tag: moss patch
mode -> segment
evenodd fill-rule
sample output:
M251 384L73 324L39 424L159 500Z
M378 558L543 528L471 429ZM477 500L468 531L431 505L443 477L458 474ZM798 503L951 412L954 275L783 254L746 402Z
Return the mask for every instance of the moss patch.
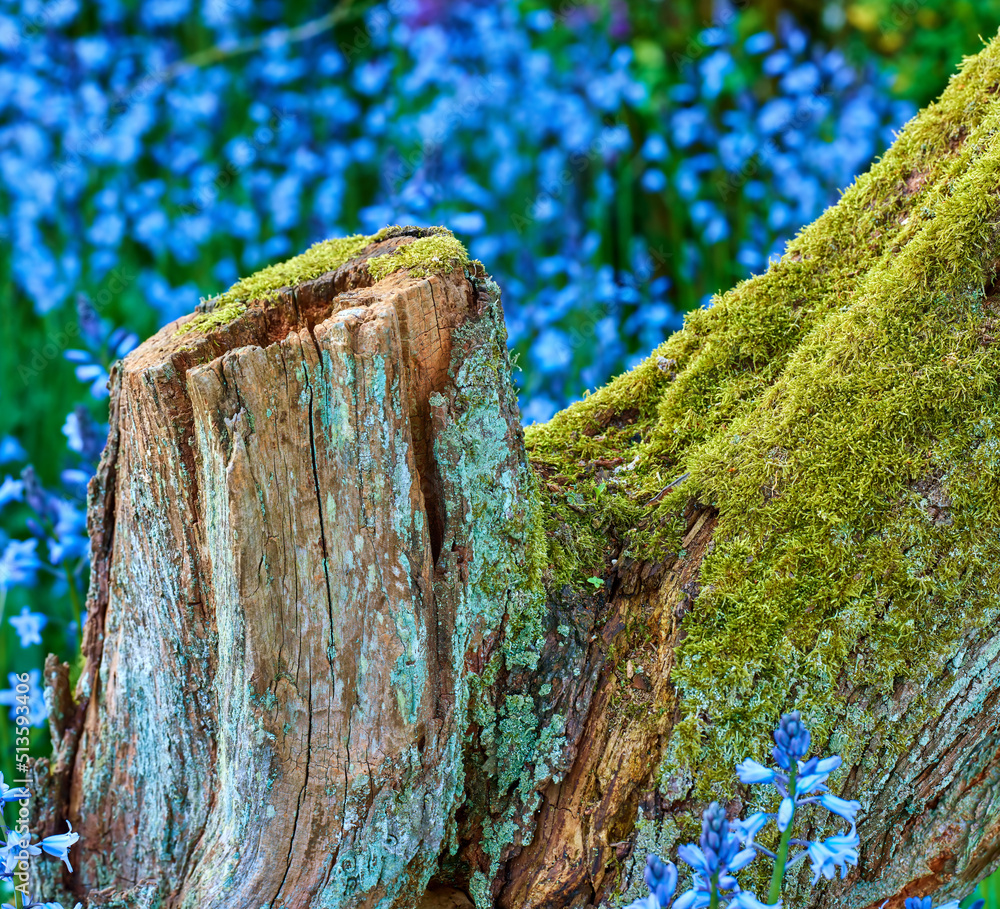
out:
M222 294L204 301L201 308L205 310L176 330L178 336L193 332L207 332L227 324L247 310L252 302L274 300L283 288L293 287L335 270L362 253L368 246L393 238L411 236L417 238L391 255L373 257L369 262L370 273L376 281L397 270L408 267L415 277L448 271L459 265L467 265L470 261L463 245L444 227L419 228L391 225L371 235L357 235L320 241L298 256L265 268L237 282Z
M196 331L205 332L229 323L244 312L251 302L273 300L280 289L303 283L335 269L359 254L375 238L365 235L353 235L348 237L327 240L315 244L302 254L264 269L237 282L225 292L207 301L208 311L201 313L178 329L177 336Z
M470 261L464 245L448 232L444 232L431 236L417 239L390 254L373 257L368 262L369 271L374 279L378 281L390 274L406 268L413 277L420 277L468 265Z
M1000 431L1000 294L994 286L1000 245L1000 101L1000 45L996 40L955 75L944 95L909 124L883 159L851 186L837 204L793 239L781 261L697 311L640 366L526 434L530 455L546 479L548 555L552 576L581 585L611 549L592 545L610 527L635 559L680 558L681 511L691 497L720 509L713 549L701 565L700 592L684 622L685 635L673 677L682 699L675 754L691 761L698 799L732 794L734 763L748 754L761 758L774 721L793 703L807 713L821 747L837 726L839 748L849 764L878 725L888 755L901 753L912 742L912 723L887 724L859 708L846 709L837 692L839 681L887 695L902 678L923 682L937 676L959 640L995 623L998 613ZM653 502L669 483L687 471L691 478Z

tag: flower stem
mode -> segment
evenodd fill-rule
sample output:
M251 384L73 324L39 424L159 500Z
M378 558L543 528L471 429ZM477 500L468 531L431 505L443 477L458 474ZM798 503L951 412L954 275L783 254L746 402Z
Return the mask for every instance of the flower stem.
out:
M79 592L77 588L75 575L68 565L64 563L64 570L67 580L70 600L75 620L77 624L78 646L82 644L83 629L82 624L82 609Z
M718 886L719 872L716 872L711 879L711 892L709 909L718 909L719 903L719 891Z
M780 839L768 897L768 903L773 906L780 900L783 881L785 873L790 841L792 837L794 822L794 808L792 814ZM793 760L788 779L788 795L794 807L796 792L796 779L797 766Z

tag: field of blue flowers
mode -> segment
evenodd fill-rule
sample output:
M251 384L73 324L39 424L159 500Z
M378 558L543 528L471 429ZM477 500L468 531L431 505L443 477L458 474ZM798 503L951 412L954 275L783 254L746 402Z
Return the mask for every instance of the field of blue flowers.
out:
M48 749L40 670L46 652L76 660L87 582L86 486L104 446L108 366L153 331L246 274L330 236L372 231L391 223L446 224L488 268L501 286L525 422L539 421L632 364L716 292L757 271L865 169L960 60L1000 24L997 3L855 3L655 3L507 0L394 0L335 4L238 0L1 0L0 7L0 381L0 678L11 679L0 703L13 705L15 675L29 673L35 751ZM0 768L10 772L13 728L0 722ZM903 65L891 57L913 46Z

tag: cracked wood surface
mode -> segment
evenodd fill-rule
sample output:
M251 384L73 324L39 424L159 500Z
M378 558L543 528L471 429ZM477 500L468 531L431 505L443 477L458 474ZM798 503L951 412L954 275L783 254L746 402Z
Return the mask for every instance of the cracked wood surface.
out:
M395 273L372 286L363 262L413 239L405 236L378 243L335 273L283 293L269 306L255 306L223 330L179 343L173 323L129 356L115 372L112 439L91 501L95 563L86 641L85 708L62 729L59 797L87 844L75 888L125 891L151 879L168 906L407 905L427 887L461 790L460 741L465 695L460 667L491 621L461 589L470 578L464 555L495 541L496 523L525 517L524 501L495 496L481 527L472 525L473 501L493 485L489 464L515 494L528 475L512 391L492 374L492 389L478 390L468 361L487 355L507 361L499 299L481 275L455 272L418 279ZM476 416L476 398L492 401L490 419L474 440L453 426ZM456 479L438 476L491 440L499 444Z

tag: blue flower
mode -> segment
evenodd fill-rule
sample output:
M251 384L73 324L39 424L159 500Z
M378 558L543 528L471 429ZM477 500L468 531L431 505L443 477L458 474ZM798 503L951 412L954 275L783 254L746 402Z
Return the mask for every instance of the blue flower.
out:
M103 451L106 434L106 427L99 427L84 407L79 406L67 416L62 430L67 439L71 450L83 456L85 460L95 465Z
M31 612L28 606L23 606L18 616L12 616L9 620L10 624L14 627L20 639L20 646L25 647L42 643L41 632L49 620L43 614Z
M734 822L734 830L742 843L748 847L752 846L756 835L766 824L769 820L771 815L765 812L757 812L745 819Z
M27 698L28 720L31 726L40 727L44 725L48 715L43 692L40 686L41 674L40 669L32 669L28 674L28 693L22 697ZM0 705L10 706L10 719L16 719L20 696L17 690L19 682L17 673L9 673L8 680L11 688L0 691Z
M643 897L636 899L624 909L665 909L659 902L654 894L650 893Z
M0 593L16 585L29 585L33 583L37 571L41 567L41 563L36 554L37 544L37 539L21 540L14 539L7 543L0 558Z
M31 845L31 833L23 833L15 828L9 830L6 843L0 849L0 859L3 863L3 873L8 876L15 871L19 862L33 856L41 855L41 850L38 845Z
M650 891L649 895L632 903L628 909L666 909L669 905L676 888L678 873L676 866L671 862L665 862L655 855L648 855L644 872L644 880Z
M841 878L846 877L849 866L857 866L860 841L854 826L847 834L829 837L824 840L810 843L807 850L814 874L813 885L822 877L833 879L837 868L841 868Z
M660 169L652 168L645 171L642 176L640 182L642 187L648 192L655 193L661 192L667 187L667 179Z
M15 480L8 475L0 484L0 508L9 503L15 501L21 501L23 494L23 481L19 480Z
M667 146L662 136L654 133L647 138L642 148L641 152L644 158L649 161L661 161L667 156L668 152Z
M737 893L729 904L730 909L746 909L775 909L783 904L781 900L774 904L768 904L760 901L752 892L746 891L741 891Z
M820 798L820 803L831 812L841 817L849 823L854 825L856 816L861 807L860 802L853 800L845 800L836 796L831 793L825 791Z
M840 766L841 760L839 756L832 756L821 760L815 756L806 762L798 761L798 776L796 782L796 790L798 794L805 795L814 791L825 792L828 787L824 785L830 774Z
M0 438L0 463L7 463L17 461L22 461L27 459L27 452L21 444L15 437L9 435Z
M773 783L775 779L775 772L765 767L758 762L751 759L747 758L736 767L737 776L742 783L747 784Z
M67 821L68 832L43 838L40 843L41 849L51 856L61 859L65 864L68 871L72 873L73 869L69 859L69 848L78 841L80 837L78 833L72 831L71 824Z
M712 802L703 813L702 833L698 845L686 844L678 848L678 856L694 869L693 886L674 902L674 909L702 909L710 904L713 890L740 890L734 875L753 861L757 853L754 848L740 848L743 829L740 824L728 821L725 810L718 802Z
M13 801L19 801L30 797L30 792L25 788L13 788L7 785L5 781L2 773L0 773L0 800L4 804Z
M792 761L805 757L808 753L811 741L810 733L801 720L801 715L799 711L793 711L782 716L773 734L775 746L772 750L772 755L780 767L786 771L791 769Z
M777 824L778 828L782 833L786 830L792 818L795 808L795 801L791 798L786 796L782 801L777 816Z
M784 73L793 64L793 58L786 50L780 50L766 57L763 67L763 71L770 76L775 76Z
M63 909L61 903L57 902L41 902L35 901L30 897L23 905L24 909ZM4 903L1 909L16 909L12 904ZM74 909L82 909L82 903L77 902L74 906Z
M766 52L772 48L774 44L774 38L769 32L758 32L748 37L745 41L743 46L746 52L754 55Z

